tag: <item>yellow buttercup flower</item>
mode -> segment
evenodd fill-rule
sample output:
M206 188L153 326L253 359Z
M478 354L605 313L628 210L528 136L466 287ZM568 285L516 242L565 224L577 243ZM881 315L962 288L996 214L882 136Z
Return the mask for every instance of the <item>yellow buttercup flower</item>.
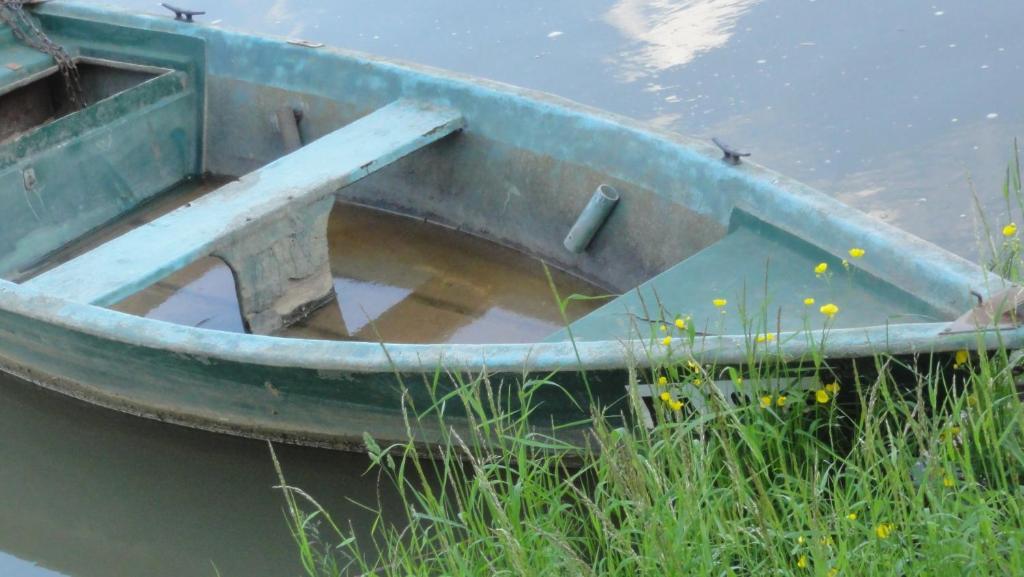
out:
M954 368L957 368L966 364L969 358L969 354L967 350L960 350L955 353Z
M806 540L804 536L798 536L797 541L798 544L804 544Z
M815 304L815 299L812 297L808 297L803 300L804 305L807 306L811 306Z
M693 380L693 384L696 386L700 386L702 383L702 379L698 378L694 378Z
M861 248L855 247L848 250L849 256L856 259L861 258L865 255L865 250Z
M659 326L659 330L662 332L667 332L668 328L667 325L662 324L662 325Z
M680 411L682 408L684 403L682 401L672 400L673 401L669 401L669 407L674 411Z
M830 399L828 392L823 389L820 389L815 392L815 398L818 403L823 404L828 403Z
M662 392L659 396L660 400L664 401L665 402L669 402L671 399L671 394L666 391Z
M658 379L658 384L664 386L668 384L668 379L664 376L660 376Z
M880 539L888 539L895 529L895 525L891 523L883 523L876 526L875 531L876 536Z
M1017 225L1012 222L1003 227L1002 231L1003 237L1010 237L1014 236L1017 232Z
M772 404L772 396L762 396L760 399L760 404L761 408L765 409L769 408Z
M852 521L856 521L858 517L857 513L853 512L851 512L845 517L849 520Z
M828 570L827 577L837 577L839 573L839 569L834 567Z
M831 303L827 303L829 304L824 305L819 309L821 313L831 319L833 317L840 311L839 307Z
M675 326L679 329L681 330L685 330L686 328L686 323L683 319L679 318L674 321Z
M943 483L944 487L949 488L951 488L955 486L955 481L953 477L949 476L945 476L943 479Z
M797 567L803 569L808 567L808 560L806 555L801 555L798 559L797 563Z
M787 396L783 395L780 395L776 400L776 405L779 407L783 407L785 404L787 400Z
M830 394L835 395L839 393L840 387L837 381L829 384L824 385L823 389L830 393Z
M712 301L712 304L717 308L721 308L726 306L728 301L725 299L721 298L717 298Z
M671 336L665 336L662 340L662 344L666 346L670 346L673 340Z
M695 372L699 372L701 369L701 365L695 361L694 360L691 360L687 361L687 367L691 370Z
M771 342L775 339L775 335L771 333L761 334L756 336L756 342L760 343Z
M828 264L824 262L820 262L814 269L816 275L820 276L826 273L828 269Z

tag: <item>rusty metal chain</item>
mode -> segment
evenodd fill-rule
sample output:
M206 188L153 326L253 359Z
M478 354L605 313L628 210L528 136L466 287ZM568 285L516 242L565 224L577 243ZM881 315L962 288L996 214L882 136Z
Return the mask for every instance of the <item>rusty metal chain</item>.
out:
M49 55L53 58L63 77L68 99L76 109L84 107L86 104L80 82L78 70L75 62L71 55L61 46L50 40L37 24L35 20L24 8L25 0L0 0L0 22L4 22L10 27L14 37L26 45Z

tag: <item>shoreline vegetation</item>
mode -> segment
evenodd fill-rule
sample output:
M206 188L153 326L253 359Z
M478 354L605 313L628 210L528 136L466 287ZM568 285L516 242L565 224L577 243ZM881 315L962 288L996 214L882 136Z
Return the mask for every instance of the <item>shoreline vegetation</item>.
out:
M358 536L299 488L288 486L275 456L288 521L305 573L311 577L350 575L599 575L646 576L732 575L857 576L1024 575L1024 410L1016 383L1024 380L1024 358L1007 350L904 357L879 356L838 364L828 359L827 327L844 305L807 298L806 339L821 336L806 359L782 359L772 354L779 334L768 330L768 311L761 310L748 325L749 355L745 366L702 365L693 324L680 315L653 329L650 368L630 372L626 415L611 415L594 408L591 432L582 444L570 445L551 427L531 421L531 394L551 381L528 381L509 389L482 376L458 386L434 406L460 404L469 418L469 426L450 430L432 460L423 459L414 443L383 448L366 438L372 464L366 473L398 490L404 518L378 518L367 536ZM1021 280L1021 246L1015 217L1024 219L1017 145L1003 188L1007 211L993 227L981 217L988 238L988 268L1014 282ZM849 263L829 270L825 262L807 273L835 283ZM407 407L407 420L438 419L437 411ZM849 260L871 258L860 247L850 247ZM724 311L728 311L727 294L713 303ZM667 347L676 340L690 347Z

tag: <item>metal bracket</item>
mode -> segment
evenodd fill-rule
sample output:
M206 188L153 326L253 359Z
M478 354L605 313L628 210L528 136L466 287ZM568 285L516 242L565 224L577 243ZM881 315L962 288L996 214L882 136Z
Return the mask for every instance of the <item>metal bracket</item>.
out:
M974 307L949 324L940 334L949 334L973 332L997 329L1016 329L1024 324L1024 287L1011 284L1006 288L988 296L987 300L983 298L981 293L972 289L968 292L977 300L978 304Z
M319 48L324 46L324 44L320 42L313 41L301 39L288 39L287 43L294 45L306 47L311 48Z
M161 6L175 13L175 19L188 22L193 22L193 17L199 15L204 15L206 11L197 11L178 7L165 3L161 3Z
M723 154L722 160L731 165L739 165L742 157L747 157L752 154L748 152L741 152L731 147L720 140L716 137L712 137L712 142L722 150Z
M34 189L37 183L36 172L35 174L34 168L28 168L23 171L23 181L24 187L26 191L30 191Z

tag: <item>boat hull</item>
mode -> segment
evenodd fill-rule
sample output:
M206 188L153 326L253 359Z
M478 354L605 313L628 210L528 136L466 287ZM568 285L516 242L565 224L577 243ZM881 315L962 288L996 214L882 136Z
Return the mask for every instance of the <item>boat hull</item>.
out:
M797 182L750 163L724 164L713 146L550 96L495 83L334 49L315 48L158 18L112 12L83 4L63 3L39 7L43 23L61 37L80 42L84 50L110 57L113 46L91 44L89 30L115 30L115 36L145 45L147 33L160 33L160 50L174 50L176 36L189 46L201 41L203 70L193 88L204 91L203 147L197 170L243 176L285 154L273 118L283 105L303 111L304 139L314 140L398 99L412 99L459 110L466 122L462 133L414 153L338 192L338 198L429 220L539 255L554 265L622 293L723 239L737 210L838 259L856 245L871 255L856 266L936 315L930 323L856 326L856 319L840 315L827 331L811 331L819 344L827 333L827 358L835 362L880 354L923 355L1022 343L1022 330L939 336L947 323L972 305L971 289L986 294L999 282L973 264L871 218ZM757 355L773 354L795 364L810 354L807 334L782 331L774 349L755 349L750 329L664 344L641 333L594 340L512 345L419 345L312 341L210 331L135 317L0 280L0 364L4 370L70 396L129 413L213 431L317 446L361 450L365 434L383 444L410 440L428 445L445 441L436 414L465 427L469 413L451 394L464 383L483 380L515 409L525 382L536 405L530 421L539 428L583 422L595 412L623 413L632 370L643 383L652 368L696 358L707 364L741 366ZM608 183L623 193L618 207L583 255L564 250L563 238L595 187ZM761 267L764 263L723 263L724 275L730 266ZM40 256L60 246L38 248Z

